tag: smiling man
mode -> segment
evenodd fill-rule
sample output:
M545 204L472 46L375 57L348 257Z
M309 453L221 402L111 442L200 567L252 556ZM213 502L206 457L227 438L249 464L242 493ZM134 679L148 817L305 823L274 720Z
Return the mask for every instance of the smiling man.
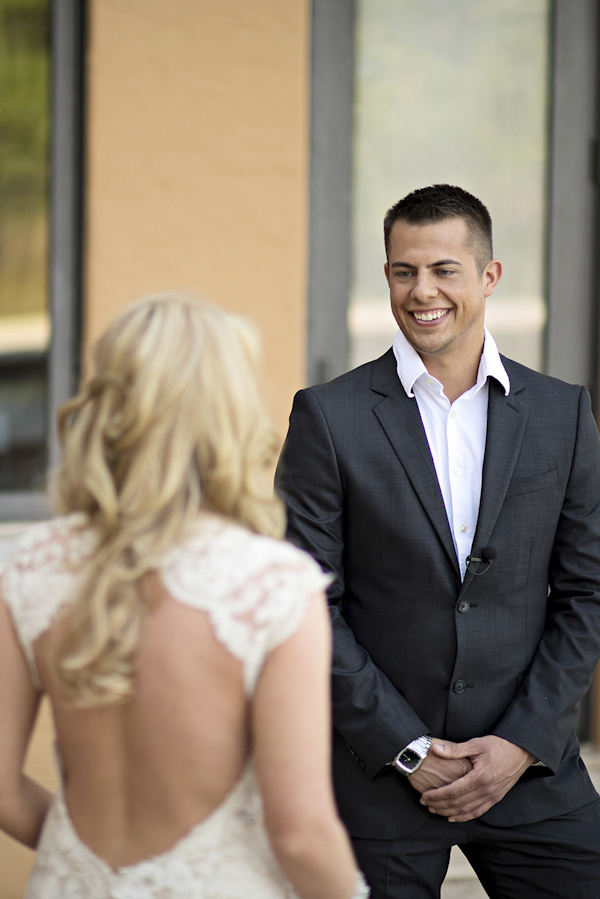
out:
M391 309L400 330L387 354L329 383L297 393L276 482L288 508L288 536L332 572L334 773L338 804L376 899L431 899L439 896L452 845L460 845L490 897L596 899L600 893L600 803L583 764L573 726L577 703L587 689L600 654L600 448L587 390L543 376L501 356L484 324L485 302L500 280L503 266L493 257L491 219L483 203L460 188L437 184L411 193L386 213L384 230Z

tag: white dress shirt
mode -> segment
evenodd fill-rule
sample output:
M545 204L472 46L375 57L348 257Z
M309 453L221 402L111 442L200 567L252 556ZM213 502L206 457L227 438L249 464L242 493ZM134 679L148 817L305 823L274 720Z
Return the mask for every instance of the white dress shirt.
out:
M398 375L407 396L416 399L436 471L463 579L466 571L466 559L471 551L479 509L487 428L488 378L493 377L500 383L507 396L510 390L510 382L491 334L484 328L484 345L475 385L451 404L444 393L442 384L429 374L421 358L399 330L393 343Z

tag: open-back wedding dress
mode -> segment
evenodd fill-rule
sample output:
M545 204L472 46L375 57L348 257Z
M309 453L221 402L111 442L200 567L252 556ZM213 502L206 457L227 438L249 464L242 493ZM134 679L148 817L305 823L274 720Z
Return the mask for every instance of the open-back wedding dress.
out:
M247 899L280 899L295 895L276 862L263 825L261 800L251 757L243 773L222 803L166 852L115 871L80 840L70 818L61 787L51 807L44 826L26 899ZM200 519L197 530L183 543L164 554L155 565L169 594L182 604L207 612L217 639L242 662L247 693L250 699L267 654L293 634L301 622L308 597L327 583L327 578L311 558L288 544L255 535L216 516ZM81 575L77 566L93 546L95 537L82 515L71 515L34 527L17 540L16 550L3 573L3 592L36 684L39 688L34 649L35 640L48 629L60 608L74 597Z

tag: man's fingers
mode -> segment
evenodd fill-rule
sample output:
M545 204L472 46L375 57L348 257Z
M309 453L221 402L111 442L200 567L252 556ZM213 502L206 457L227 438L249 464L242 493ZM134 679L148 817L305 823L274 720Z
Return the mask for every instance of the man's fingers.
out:
M480 817L490 808L492 803L477 807L475 810L467 813L447 816L450 823L463 823Z
M462 743L456 743L452 741L442 740L434 740L432 744L430 751L443 758L454 759L466 758L470 757L474 750L473 741L469 741Z
M427 803L431 803L435 804L462 800L470 794L475 792L481 789L480 779L475 771L471 769L462 777L451 783L432 789L423 792L423 797Z
M437 755L444 758L452 758L461 757L459 754L459 748L461 744L458 744L451 741L433 741L430 750L432 751Z
M472 789L466 791L457 789L452 791L450 786L430 791L421 797L421 802L433 814L446 817L452 821L465 821L480 816L497 802L504 795L488 784L482 784L475 782Z
M491 807L494 803L489 799L482 801L481 796L475 796L469 799L457 802L451 802L435 804L426 802L421 800L423 805L427 807L429 812L436 815L446 817L450 821L466 821L480 816Z
M452 822L464 822L480 816L502 799L531 761L532 756L516 745L497 737L489 736L457 744L450 741L437 740L431 749L441 764L456 765L462 760L472 766L471 770L451 783L436 785L422 791L422 803L431 813L445 817Z
M420 794L447 785L465 776L472 768L469 758L460 758L441 757L434 752L430 751L420 768L408 778L411 784ZM435 737L432 744L434 747L438 741Z

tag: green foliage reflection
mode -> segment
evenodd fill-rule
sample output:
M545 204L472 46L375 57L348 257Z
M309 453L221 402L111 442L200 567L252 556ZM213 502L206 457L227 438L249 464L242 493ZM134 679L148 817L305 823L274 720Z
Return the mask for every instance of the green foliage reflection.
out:
M49 43L49 0L0 0L0 315L24 315L43 312L47 307L46 292L47 220L50 66Z

